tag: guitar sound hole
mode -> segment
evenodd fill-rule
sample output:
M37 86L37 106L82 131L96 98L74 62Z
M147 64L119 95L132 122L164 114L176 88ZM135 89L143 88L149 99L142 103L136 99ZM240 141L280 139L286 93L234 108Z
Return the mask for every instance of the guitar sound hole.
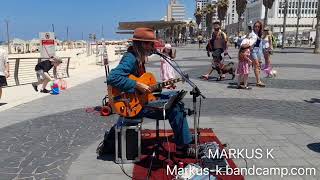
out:
M123 113L125 109L123 106L120 108L121 113Z

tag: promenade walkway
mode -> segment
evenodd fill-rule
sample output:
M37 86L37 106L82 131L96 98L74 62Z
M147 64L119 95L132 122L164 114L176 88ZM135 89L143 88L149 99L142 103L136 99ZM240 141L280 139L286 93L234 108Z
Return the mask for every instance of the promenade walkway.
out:
M264 79L267 85L266 89L254 87L251 91L233 89L233 80L217 82L213 79L209 81L204 81L197 78L206 71L210 63L205 51L199 50L193 45L177 49L177 61L188 75L199 87L207 98L202 103L200 127L211 127L223 143L228 143L230 148L262 149L273 148L274 159L248 159L248 167L255 165L259 167L293 167L316 168L318 176L288 176L283 179L315 180L320 178L320 156L316 149L311 148L311 143L320 143L319 103L309 103L312 98L320 98L320 65L319 56L307 53L303 54L290 54L279 53L273 55L273 64L278 73L276 79ZM32 101L0 112L0 179L39 179L44 178L77 180L98 179L130 179L122 173L119 166L110 161L97 160L95 150L99 142L103 139L104 131L109 128L116 120L117 116L101 117L94 113L87 113L84 108L100 105L106 89L102 72L99 78L75 86L57 96L47 96ZM159 75L160 64L157 57L153 57L148 64L148 70ZM246 179L279 179L279 176L247 176ZM155 123L151 120L146 120L142 128L155 129ZM239 167L247 167L244 159L234 159ZM188 95L184 100L188 107L191 107L192 97ZM236 62L237 50L231 49L232 61ZM131 175L133 165L124 165L125 170ZM179 89L190 89L187 84L178 84ZM88 75L92 73L99 73L94 70L86 70ZM251 73L250 82L254 80ZM188 121L192 125L192 117ZM167 122L166 127L170 127Z

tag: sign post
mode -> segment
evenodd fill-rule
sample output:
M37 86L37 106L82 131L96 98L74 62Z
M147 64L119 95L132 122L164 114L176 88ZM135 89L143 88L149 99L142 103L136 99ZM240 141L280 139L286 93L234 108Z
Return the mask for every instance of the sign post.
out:
M41 32L39 33L40 41L40 52L41 58L49 58L53 56L55 56L55 40L54 36L55 37L53 32Z

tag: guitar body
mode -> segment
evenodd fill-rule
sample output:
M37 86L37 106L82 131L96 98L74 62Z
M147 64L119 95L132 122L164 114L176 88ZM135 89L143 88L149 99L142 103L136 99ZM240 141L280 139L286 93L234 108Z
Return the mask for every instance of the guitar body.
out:
M109 101L112 107L113 111L120 115L124 117L133 117L140 113L144 105L149 102L158 99L151 93L147 93L143 94L139 92L131 93L126 93L122 92L118 89L108 86L108 89ZM149 86L153 86L157 84L155 77L150 73L144 73L141 77L137 77L133 75L129 75L129 78L138 82L145 84Z

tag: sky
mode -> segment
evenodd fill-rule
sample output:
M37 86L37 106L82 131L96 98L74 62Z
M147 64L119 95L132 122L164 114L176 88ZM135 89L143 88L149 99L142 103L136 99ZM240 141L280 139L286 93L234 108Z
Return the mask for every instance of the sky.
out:
M69 39L81 39L83 34L84 40L88 39L88 33L97 33L97 38L101 38L102 26L103 25L105 39L119 39L128 37L125 35L116 34L118 22L123 21L159 20L166 15L168 0L49 0L45 1L41 0L1 0L0 21L0 41L6 40L6 25L5 20L9 20L9 27L10 37L26 39L38 38L40 32L52 31L52 24L54 24L54 28L57 38L62 40L66 38L67 26L69 31ZM195 0L179 0L186 6L186 18L193 18L193 15L195 7Z

